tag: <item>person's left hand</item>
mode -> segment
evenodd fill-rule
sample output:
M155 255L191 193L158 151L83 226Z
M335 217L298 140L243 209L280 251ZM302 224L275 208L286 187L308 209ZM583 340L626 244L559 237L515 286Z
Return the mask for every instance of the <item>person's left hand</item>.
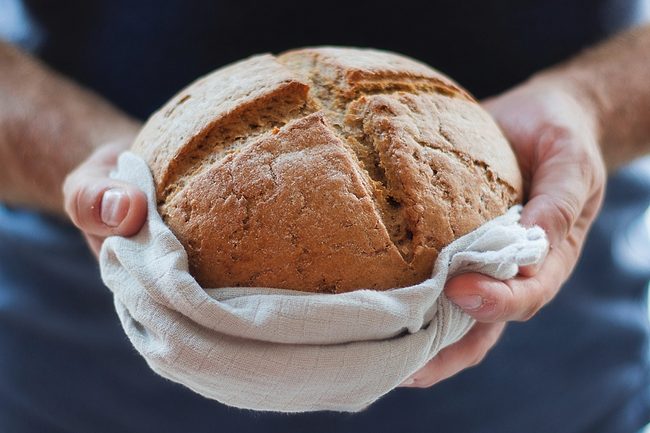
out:
M599 127L596 109L571 81L551 76L539 76L486 103L485 107L491 112L513 147L525 180L527 201L522 211L521 224L525 226L537 225L545 229L550 245L548 256L540 266L521 267L516 278L501 281L476 273L464 274L448 280L444 294L478 322L461 340L444 349L420 370L405 381L401 386L428 387L480 362L497 340L507 321L525 321L533 316L554 297L577 263L587 232L598 212L603 198L606 175L598 143Z
M63 188L65 210L71 220L82 232L87 241L92 252L97 257L104 239L110 235L131 236L138 232L146 220L147 208L147 202L145 194L134 185L110 178L109 174L115 168L119 154L128 147L123 143L110 143L100 147L66 177Z

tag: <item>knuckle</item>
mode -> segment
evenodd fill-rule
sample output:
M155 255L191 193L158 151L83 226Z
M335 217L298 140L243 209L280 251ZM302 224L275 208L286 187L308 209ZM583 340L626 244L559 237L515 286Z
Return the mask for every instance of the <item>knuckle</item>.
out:
M510 281L505 282L509 289L504 290L499 293L495 293L495 296L489 298L484 301L488 308L491 312L490 316L491 316L490 320L495 322L508 320L518 312L518 300L515 289Z
M597 180L605 181L606 177L606 166L604 160L600 151L595 144L596 149L591 153L592 165L592 172Z
M523 310L518 321L527 321L537 314L550 299L550 296L537 278L531 278L528 282L528 290L531 295L526 306Z
M94 225L96 219L98 219L99 209L98 204L102 190L95 185L84 182L79 184L73 189L70 204L70 214L72 219L76 226L83 230L90 230Z
M560 153L566 152L569 147L567 145L572 134L570 130L565 126L550 122L547 122L541 125L540 136L537 147L538 157L544 159L552 157Z
M563 233L563 239L574 224L578 217L579 216L580 202L576 196L572 194L566 194L561 196L557 197L550 201L549 205L551 214L557 225Z
M576 159L576 163L577 169L583 179L587 180L586 184L589 192L604 189L606 178L606 168L603 160L597 150L582 149Z
M508 301L500 303L499 307L495 308L495 313L494 321L507 321L516 311L516 306L513 298L508 300Z
M498 299L493 299L484 301L485 306L487 313L483 319L489 321L494 322L507 320L516 310L514 298L510 296L510 297Z
M607 175L606 167L598 145L593 139L583 139L571 140L577 144L566 145L567 159L572 162L574 169L580 176L584 180L590 191L596 191L604 188Z

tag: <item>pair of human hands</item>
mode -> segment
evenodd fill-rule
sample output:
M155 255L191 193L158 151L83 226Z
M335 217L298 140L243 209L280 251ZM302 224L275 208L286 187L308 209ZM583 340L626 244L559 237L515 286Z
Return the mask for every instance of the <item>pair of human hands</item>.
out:
M507 322L527 320L552 299L569 276L577 261L588 230L598 211L603 197L606 174L598 144L599 127L594 109L572 89L547 80L533 79L502 95L485 102L485 107L493 116L513 146L526 183L526 201L520 221L525 226L538 225L546 231L550 245L549 253L541 266L520 268L519 276L503 282L480 274L471 273L460 275L448 281L444 291L448 298L477 320L477 324L458 342L444 349L424 367L404 382L401 386L428 387L480 362L497 341ZM108 178L120 153L128 147L128 143L113 143L100 148L68 176L64 184L65 209L72 221L82 230L93 252L97 255L104 239L110 235L130 236L138 232L146 220L147 203L144 193L131 184Z

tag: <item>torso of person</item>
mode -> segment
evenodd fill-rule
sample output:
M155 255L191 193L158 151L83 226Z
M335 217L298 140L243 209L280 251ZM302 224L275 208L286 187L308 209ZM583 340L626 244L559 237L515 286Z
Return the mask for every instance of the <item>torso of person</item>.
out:
M610 180L606 205L592 231L574 275L553 302L527 323L510 325L499 343L481 364L427 390L397 389L360 414L317 413L293 415L259 414L227 408L153 374L131 346L120 327L109 292L101 283L97 266L76 230L66 223L30 211L0 206L0 430L10 432L284 432L530 432L633 432L650 419L650 388L647 347L649 334L645 296L650 270L649 223L642 217L650 200L650 161L639 161ZM220 66L259 52L277 52L302 46L325 45L363 46L395 51L417 58L450 75L479 98L506 90L537 71L565 59L635 22L639 2L628 0L506 0L366 2L248 1L135 1L29 0L12 3L28 27L26 40L33 53L55 69L104 96L125 111L143 120L188 82Z

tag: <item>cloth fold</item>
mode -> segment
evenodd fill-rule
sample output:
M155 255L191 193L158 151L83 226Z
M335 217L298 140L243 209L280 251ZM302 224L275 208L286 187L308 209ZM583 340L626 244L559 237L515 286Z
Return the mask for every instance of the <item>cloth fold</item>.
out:
M113 293L116 310L128 338L154 371L207 397L235 407L269 411L294 412L322 410L359 411L398 385L444 348L460 339L473 325L473 319L449 301L442 292L446 279L463 272L480 272L499 279L509 279L517 274L518 266L539 263L544 259L548 243L540 227L525 228L518 224L521 207L517 206L452 243L439 254L431 278L417 285L385 291L359 290L342 294L316 294L269 288L201 288L189 273L185 250L158 214L152 177L146 163L136 155L126 152L120 156L114 177L138 185L148 196L148 221L140 232L132 238L110 237L104 243L100 255L101 277Z

